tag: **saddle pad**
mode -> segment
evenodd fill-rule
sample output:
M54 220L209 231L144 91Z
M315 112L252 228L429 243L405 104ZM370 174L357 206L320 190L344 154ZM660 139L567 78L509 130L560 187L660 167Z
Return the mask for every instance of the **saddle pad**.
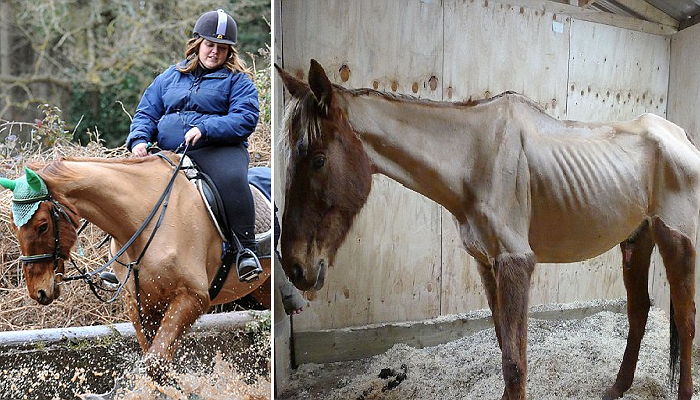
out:
M255 227L256 239L258 235L268 233L272 228L272 222L271 217L272 211L270 202L264 194L256 187L252 185L249 185L255 202Z

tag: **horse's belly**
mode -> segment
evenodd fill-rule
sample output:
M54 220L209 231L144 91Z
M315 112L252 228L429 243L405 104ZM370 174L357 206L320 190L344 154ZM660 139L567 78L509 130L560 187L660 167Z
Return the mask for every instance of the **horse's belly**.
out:
M641 224L648 211L649 151L645 150L646 142L638 135L622 135L612 139L582 140L564 144L554 141L537 142L537 148L528 154L530 175L531 214L529 236L530 245L540 262L572 262L584 260L601 254L623 241Z
M574 209L556 202L544 201L534 204L529 235L530 246L534 252L539 262L573 262L585 260L599 255L612 248L629 237L640 225L646 216L646 207L630 198L624 199L598 199L595 204L588 204L589 207L582 207Z

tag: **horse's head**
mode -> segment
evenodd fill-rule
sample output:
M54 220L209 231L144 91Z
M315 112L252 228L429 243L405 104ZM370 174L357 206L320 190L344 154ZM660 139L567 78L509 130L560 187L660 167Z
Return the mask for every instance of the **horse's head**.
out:
M286 109L284 125L282 133L283 149L287 151L288 172L286 183L281 245L284 270L296 287L303 290L318 289L322 287L327 269L350 228L354 218L366 201L371 187L371 165L360 141L350 125L339 94L340 88L332 85L320 64L311 59L308 84L295 78L276 65L277 70L292 98Z
M22 256L19 258L23 265L23 271L30 297L43 305L47 305L59 297L60 292L58 284L64 272L64 261L70 257L70 251L76 240L76 228L79 218L76 212L50 194L43 180L32 170L25 168L26 175L13 181L0 177L0 185L13 191L13 203L12 207L13 225L16 231Z

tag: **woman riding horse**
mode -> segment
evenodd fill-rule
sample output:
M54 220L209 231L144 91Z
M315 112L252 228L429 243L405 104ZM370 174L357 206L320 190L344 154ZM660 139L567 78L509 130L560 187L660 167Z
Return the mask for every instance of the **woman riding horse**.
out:
M225 233L229 242L224 244L223 260L238 259L237 268L241 282L255 280L262 271L255 254L255 222L253 198L248 186L247 172L249 160L247 139L255 129L259 112L258 95L250 71L239 57L236 49L237 27L232 17L220 9L204 13L197 21L193 30L193 36L187 43L184 60L161 73L146 90L135 113L126 145L136 157L146 157L148 144L156 142L160 148L175 151L182 142L190 145L189 155L203 172L211 178L222 196L225 212L231 231Z

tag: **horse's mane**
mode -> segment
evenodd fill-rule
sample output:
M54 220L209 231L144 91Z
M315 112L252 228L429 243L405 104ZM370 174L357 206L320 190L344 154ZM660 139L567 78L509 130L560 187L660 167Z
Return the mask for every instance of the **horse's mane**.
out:
M288 104L284 117L278 147L287 160L290 156L293 145L303 151L321 138L321 109L310 89L301 97L293 97ZM391 101L423 105L431 107L462 108L471 108L492 103L501 99L505 99L519 102L528 106L536 112L551 118L540 105L524 95L511 91L506 91L489 98L474 100L470 98L466 101L454 102L448 102L422 99L410 95L380 91L368 88L350 89L334 84L333 87L335 91L357 97L362 96L375 96ZM299 132L301 137L292 137L292 132Z
M65 182L79 177L76 171L71 170L65 163L66 161L73 162L87 162L108 164L131 165L140 164L160 160L158 156L149 156L145 157L123 158L78 157L70 157L60 158L47 163L33 163L28 166L37 172L41 178L48 182ZM165 152L167 157L172 159L175 153Z
M301 149L306 149L321 138L321 117L320 108L317 101L309 89L301 98L293 97L287 105L282 124L282 131L278 143L280 151L287 156L287 160L291 155L291 148L294 145ZM301 137L292 137L292 132L301 132Z
M334 88L347 93L353 96L377 96L388 100L429 106L433 107L464 108L470 108L490 103L503 98L507 98L521 102L532 107L539 112L547 113L540 105L529 98L519 93L512 91L506 91L488 98L474 100L470 97L468 100L455 102L430 100L431 99L423 99L410 95L405 94L384 92L368 88L352 89L346 89L338 85L334 85Z

